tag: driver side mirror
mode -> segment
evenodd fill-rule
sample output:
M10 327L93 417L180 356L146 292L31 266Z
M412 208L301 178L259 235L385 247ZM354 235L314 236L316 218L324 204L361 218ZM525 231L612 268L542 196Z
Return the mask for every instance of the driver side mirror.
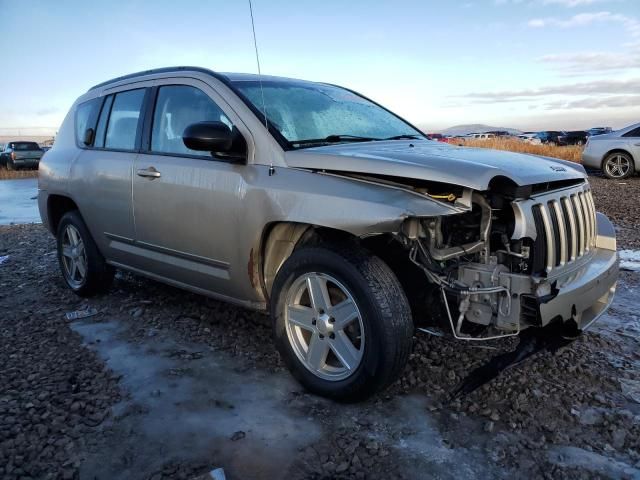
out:
M189 125L184 131L182 137L184 143L186 147L193 150L210 152L215 156L229 159L231 161L236 161L244 160L245 154L238 151L236 144L240 141L244 144L244 140L237 131L230 129L225 123L217 121L205 121Z

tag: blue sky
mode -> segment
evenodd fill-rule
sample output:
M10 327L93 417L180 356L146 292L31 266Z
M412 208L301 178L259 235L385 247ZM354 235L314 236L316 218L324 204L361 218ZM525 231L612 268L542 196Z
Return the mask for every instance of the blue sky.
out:
M387 1L314 1L252 0L263 73L337 83L356 90L380 102L429 131L465 123L480 123L526 129L558 128L572 129L603 125L618 127L640 120L640 0L563 0ZM0 78L0 128L46 127L54 132L74 99L94 84L124 74L155 67L178 65L198 65L220 71L256 72L248 1L70 1L0 0L2 74Z

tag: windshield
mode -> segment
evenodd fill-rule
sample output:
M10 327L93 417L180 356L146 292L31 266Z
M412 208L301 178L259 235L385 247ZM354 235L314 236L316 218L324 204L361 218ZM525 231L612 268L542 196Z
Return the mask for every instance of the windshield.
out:
M309 82L263 81L262 86L268 121L295 149L332 143L389 139L395 137L424 138L420 132L387 110L358 95L340 87ZM263 112L262 93L259 81L235 81L234 85L253 105L259 112Z
M33 142L16 142L12 144L13 146L12 148L17 151L23 151L40 150L40 148L38 144Z

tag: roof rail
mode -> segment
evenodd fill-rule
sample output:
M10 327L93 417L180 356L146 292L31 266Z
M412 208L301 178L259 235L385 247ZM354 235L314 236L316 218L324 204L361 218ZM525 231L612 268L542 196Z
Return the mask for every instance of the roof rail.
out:
M166 67L147 70L118 77L112 79L95 85L88 90L90 91L114 83L147 75L159 73L164 73L188 71L194 71L207 74L222 80L226 80L226 77L211 70L206 68L189 66L177 66L175 67Z

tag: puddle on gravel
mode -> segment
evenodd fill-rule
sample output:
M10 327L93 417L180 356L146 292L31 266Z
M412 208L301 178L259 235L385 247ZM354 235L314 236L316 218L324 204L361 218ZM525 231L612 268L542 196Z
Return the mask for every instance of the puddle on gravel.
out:
M30 178L26 179L0 180L0 225L32 223L41 223L36 197L38 193L37 188L37 178Z
M81 467L81 478L148 478L168 462L182 463L195 462L213 467L224 467L228 479L265 478L280 478L296 456L293 452L318 438L320 431L313 421L289 407L287 399L290 392L299 388L286 375L255 371L238 371L239 362L232 363L201 344L198 348L158 337L146 338L143 344L130 343L119 338L121 328L117 322L94 323L83 321L71 325L73 329L81 334L87 344L104 358L109 368L122 377L121 385L132 396L114 407L113 434L105 437L108 444L98 453L88 455Z
M430 400L423 396L412 395L404 397L399 397L381 408L376 415L377 420L384 419L382 431L372 434L372 438L382 440L392 445L394 455L401 455L406 459L404 471L407 478L421 478L427 471L429 478L454 479L513 478L513 473L506 469L498 469L487 460L487 439L481 440L476 431L478 427L477 422L468 418L457 418L454 425L446 426L440 424L427 413ZM457 429L466 429L467 440L455 446L450 445L445 437L451 434L457 437ZM393 429L402 424L404 432L399 436ZM388 438L387 432L391 432L392 438Z
M113 422L103 425L105 434L98 453L83 453L80 478L149 478L167 464L201 464L211 467L223 467L228 479L283 479L300 451L323 438L322 421L310 413L317 408L331 417L326 427L334 429L353 424L355 418L365 419L372 428L364 436L387 445L395 463L412 479L428 471L438 478L506 478L487 461L483 442L474 442L475 448L449 446L437 422L428 412L429 399L421 396L398 397L389 402L339 405L317 397L290 395L301 388L286 374L252 370L240 371L241 360L229 358L202 345L192 345L167 339L159 333L138 343L127 339L124 325L116 321L96 322L87 319L71 323L71 327L83 336L86 345L97 352L120 378L121 387L131 396L113 407ZM235 442L231 439L237 431L246 435Z

